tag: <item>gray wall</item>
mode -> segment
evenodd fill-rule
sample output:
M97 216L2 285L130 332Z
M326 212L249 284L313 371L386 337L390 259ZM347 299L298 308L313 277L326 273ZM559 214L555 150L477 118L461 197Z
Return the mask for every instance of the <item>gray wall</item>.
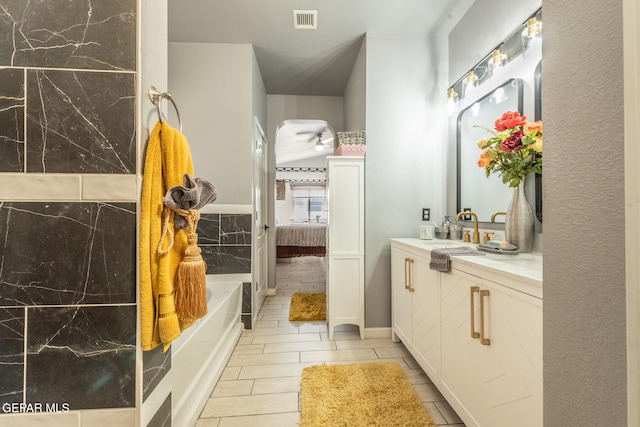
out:
M546 426L626 426L625 264L624 191L622 28L622 0L596 0L576 1L544 0L544 36L543 117L545 128L544 174L543 179L544 203L544 403Z
M365 166L365 278L366 282L365 317L367 328L391 326L390 289L391 272L389 237L417 237L421 219L421 208L430 207L433 220L441 221L445 213L445 173L444 150L446 142L446 116L443 107L443 96L446 92L445 76L436 59L438 48L436 40L408 34L392 34L368 33L366 39L366 116L367 150Z
M363 41L344 93L344 116L345 130L350 131L366 130L366 36Z
M235 204L252 205L252 168L253 112L253 47L249 45L190 43L169 43L169 87L180 110L183 122L183 131L190 144L196 176L207 179L215 185L219 193L216 204ZM172 125L177 126L177 120L172 118Z

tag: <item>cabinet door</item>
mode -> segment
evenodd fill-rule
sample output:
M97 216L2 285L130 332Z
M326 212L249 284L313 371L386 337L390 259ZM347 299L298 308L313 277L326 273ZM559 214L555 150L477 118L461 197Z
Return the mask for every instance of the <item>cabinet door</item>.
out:
M442 384L452 404L468 425L485 426L542 426L542 301L494 283L489 282L453 270L451 274L441 274L442 346ZM483 335L489 341L486 346L481 343L481 337L472 337L472 332Z
M392 324L393 339L402 341L408 349L412 343L411 319L412 311L410 287L411 273L412 266L411 265L412 259L411 254L403 250L394 247L392 250Z
M412 286L412 341L416 351L415 358L431 378L435 380L440 374L441 353L440 340L440 304L438 278L438 272L430 269L428 259L415 256L412 271L413 275Z

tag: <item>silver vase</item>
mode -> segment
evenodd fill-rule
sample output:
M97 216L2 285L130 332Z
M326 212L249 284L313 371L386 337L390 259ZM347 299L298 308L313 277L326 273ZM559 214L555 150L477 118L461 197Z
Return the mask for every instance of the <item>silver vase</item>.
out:
M506 212L505 227L505 235L506 241L517 246L520 251L527 253L532 251L534 240L534 222L533 213L524 191L524 184L520 183L517 187L514 188L512 199Z

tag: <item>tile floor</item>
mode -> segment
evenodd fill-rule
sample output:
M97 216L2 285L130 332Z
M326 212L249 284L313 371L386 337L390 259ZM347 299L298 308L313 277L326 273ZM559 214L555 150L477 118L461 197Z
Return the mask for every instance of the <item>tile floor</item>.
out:
M255 329L244 331L219 381L196 423L196 427L248 427L252 426L269 427L297 426L299 422L299 399L301 374L304 367L325 363L355 363L379 360L396 361L402 366L435 423L439 426L465 427L462 422L401 343L394 343L390 339L373 339L361 340L356 327L336 328L333 341L329 341L326 321L294 322L288 320L290 297L295 292L325 292L325 271L324 258L314 257L304 257L278 261L276 269L277 295L268 297L259 313Z

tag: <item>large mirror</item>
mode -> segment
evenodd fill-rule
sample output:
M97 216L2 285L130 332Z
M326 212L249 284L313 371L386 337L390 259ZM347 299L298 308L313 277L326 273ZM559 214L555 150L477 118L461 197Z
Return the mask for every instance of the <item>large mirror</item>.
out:
M534 78L534 97L535 121L542 120L542 61L541 59L535 69ZM536 173L535 178L535 213L538 220L541 224L543 219L542 214L542 176Z
M485 168L476 166L482 150L477 145L478 140L492 137L486 129L494 129L494 122L506 111L517 111L523 114L523 80L514 78L508 80L491 92L483 96L460 112L457 119L456 137L457 141L457 212L472 211L476 213L479 221L490 222L493 213L506 210L511 197L512 189L502 182L502 178L497 173L486 177ZM498 216L495 221L504 222L504 216Z

